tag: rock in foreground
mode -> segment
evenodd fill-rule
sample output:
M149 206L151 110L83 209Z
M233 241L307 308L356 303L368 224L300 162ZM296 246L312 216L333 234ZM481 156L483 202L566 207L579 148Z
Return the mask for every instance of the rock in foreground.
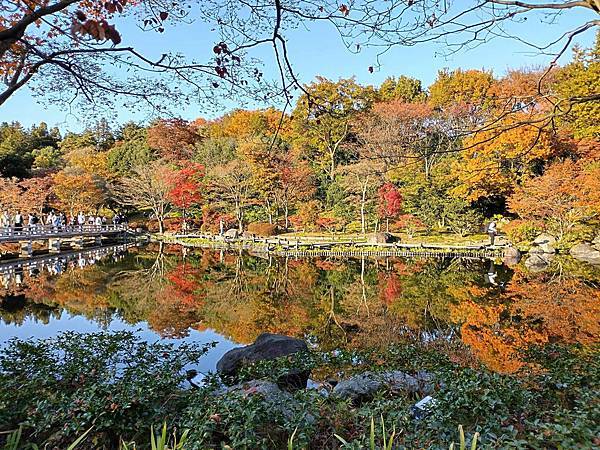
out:
M332 395L345 399L349 399L356 403L365 400L372 398L379 390L384 389L390 390L396 392L404 392L408 394L416 394L427 395L432 393L434 389L433 377L429 374L425 372L420 372L413 376L400 371L380 372L365 372L342 381L337 384L332 391Z
M308 351L307 344L302 340L282 335L267 333L263 333L258 337L254 343L247 346L233 349L227 352L217 363L217 371L221 374L226 376L235 377L241 368L256 362L264 360L272 360L280 357L287 356L300 352L304 352ZM292 369L279 383L299 388L306 387L309 373L297 369Z

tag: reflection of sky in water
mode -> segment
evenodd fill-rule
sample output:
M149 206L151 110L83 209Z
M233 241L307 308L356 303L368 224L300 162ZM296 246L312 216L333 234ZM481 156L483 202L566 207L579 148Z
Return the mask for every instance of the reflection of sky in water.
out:
M217 346L209 351L200 361L196 369L200 372L207 372L215 369L217 362L225 352L236 346L233 342L227 339L210 329L201 331L190 329L188 336L180 339L171 339L162 337L157 333L149 329L145 323L141 323L134 326L126 323L117 317L113 317L109 325L105 327L82 316L72 315L63 310L59 319L50 316L48 323L41 326L40 322L31 317L26 318L22 324L9 324L3 323L0 329L0 347L4 346L9 339L16 338L23 340L51 338L64 331L71 331L87 333L102 331L133 331L142 339L149 342L160 341L164 343L172 343L176 345L181 342L195 343L200 345L212 342L218 342Z

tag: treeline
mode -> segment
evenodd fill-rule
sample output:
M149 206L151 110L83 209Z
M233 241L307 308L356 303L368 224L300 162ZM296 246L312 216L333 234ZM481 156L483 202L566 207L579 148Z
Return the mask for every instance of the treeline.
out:
M554 99L588 95L600 90L600 38L593 49L576 49L572 62L546 73L532 69L510 70L501 78L486 70L443 70L427 90L419 80L404 76L388 78L380 87L359 85L354 79L329 80L321 77L305 86L290 115L275 109L233 111L216 120L160 119L145 127L130 122L114 132L102 121L95 129L63 135L43 124L27 130L17 123L0 125L1 208L28 210L54 207L68 212L104 209L129 212L150 210L162 229L168 216L185 216L207 231L233 227L241 229L253 222L276 224L285 229L362 232L385 229L409 233L450 230L461 235L477 231L485 219L501 215L515 219L504 228L517 240L524 240L544 229L560 237L589 233L600 210L600 102L586 102L565 108Z

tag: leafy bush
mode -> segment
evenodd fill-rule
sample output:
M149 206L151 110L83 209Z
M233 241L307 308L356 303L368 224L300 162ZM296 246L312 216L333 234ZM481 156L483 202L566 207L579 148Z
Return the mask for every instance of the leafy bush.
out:
M188 407L183 414L183 426L190 429L188 450L202 450L208 448L221 448L224 444L236 449L265 449L285 448L288 440L295 430L295 443L300 448L306 448L310 436L314 434L314 415L318 413L317 395L315 391L298 392L295 396L287 395L267 401L261 394L252 394L252 387L219 395L210 389L204 389L192 397Z
M476 233L479 229L483 221L483 216L478 211L471 209L469 205L465 202L455 201L447 204L446 207L446 221L449 227L453 232L462 237L466 236L468 234Z
M515 244L526 243L532 242L543 230L543 226L537 222L522 220L513 220L502 226L502 230L507 236L510 241Z
M393 230L399 229L399 230L403 231L411 238L415 235L418 230L424 228L423 222L417 217L411 214L405 214L400 216L394 224Z
M576 244L582 242L589 242L593 240L595 236L595 230L592 226L586 225L575 225L574 227L565 233L560 241L558 242L557 247L561 249L566 249L570 248Z
M98 333L87 335L67 333L56 338L32 343L14 340L0 354L0 431L22 428L24 440L64 449L91 428L81 448L116 448L120 442L136 442L139 448L147 448L149 428L168 422L175 430L188 430L178 442L183 450L230 447L243 449L284 448L290 445L294 448L380 448L390 441L395 428L394 444L399 448L447 449L456 439L456 424L463 424L468 437L479 433L481 448L590 448L599 444L600 426L600 349L552 345L530 348L522 357L530 363L519 374L497 374L480 367L464 367L455 363L434 345L395 345L382 350L315 352L257 363L244 369L240 375L243 385L232 391L223 391L218 376L212 376L204 387L197 390L183 390L184 366L196 361L207 348L145 343L130 333ZM405 392L382 391L359 404L322 394L322 390L302 390L292 393L260 392L246 381L261 379L275 381L291 369L311 369L315 379L343 378L366 371L400 370L411 374L426 369L436 380L433 406L429 415L420 419L412 418L410 407L420 399ZM158 440L167 442L165 427Z
M261 222L253 222L248 225L247 229L248 233L257 235L258 236L272 236L277 234L278 228L277 224L272 224Z
M65 448L86 430L93 426L93 440L115 447L121 439L145 442L149 426L176 416L183 407L185 399L180 387L186 378L183 367L198 360L209 348L183 344L177 347L167 344L145 342L128 332L82 334L68 332L54 338L32 342L12 340L0 354L0 422L3 428L14 429L22 425L24 435L29 441Z

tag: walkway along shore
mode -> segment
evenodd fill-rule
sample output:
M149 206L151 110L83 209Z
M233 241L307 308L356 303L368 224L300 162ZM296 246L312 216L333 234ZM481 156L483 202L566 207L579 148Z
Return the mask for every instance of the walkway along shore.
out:
M428 244L424 243L380 243L368 242L366 238L358 239L339 239L323 237L237 237L229 237L211 234L183 234L165 235L153 234L151 239L160 242L179 244L184 246L220 250L243 250L280 256L303 257L328 256L352 257L359 256L405 256L438 257L442 256L457 257L490 258L503 257L506 246Z

